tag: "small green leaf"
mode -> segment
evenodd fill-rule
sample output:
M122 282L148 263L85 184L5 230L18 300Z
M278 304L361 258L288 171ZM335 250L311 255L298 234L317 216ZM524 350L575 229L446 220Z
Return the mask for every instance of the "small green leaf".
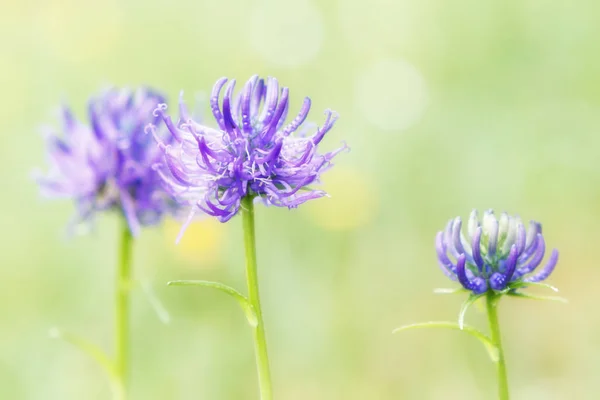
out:
M170 286L199 286L211 288L218 290L229 295L238 301L244 312L249 323L252 327L256 327L258 323L257 317L253 307L250 303L247 298L234 289L228 286L218 282L195 280L180 280L176 281L171 281L166 284Z
M494 362L498 362L498 350L496 346L490 338L482 332L475 328L468 325L460 326L457 322L437 321L430 321L430 322L410 324L395 329L392 333L396 333L407 330L423 328L443 328L462 331L469 334L479 340L485 347L491 360Z
M517 292L511 293L513 292L507 294L510 296L536 300L542 300L555 301L564 303L568 303L568 300L566 298L555 296L541 296L528 294L524 293Z
M480 298L485 294L474 295L476 294L470 294L466 301L462 304L459 314L458 323L460 330L464 325L464 318L468 308Z
M555 287L549 284L541 282L531 282L517 281L519 282L515 282L510 285L510 289L514 289L527 287L531 286L536 287L541 287L550 289L554 291L555 292L559 292L558 288Z
M90 357L107 375L115 398L120 400L124 399L124 390L123 385L117 373L115 365L102 349L101 349L96 345L79 336L54 328L49 331L49 335L51 338L60 339L76 347Z
M435 294L456 294L463 293L467 292L467 290L463 288L437 288L433 290Z

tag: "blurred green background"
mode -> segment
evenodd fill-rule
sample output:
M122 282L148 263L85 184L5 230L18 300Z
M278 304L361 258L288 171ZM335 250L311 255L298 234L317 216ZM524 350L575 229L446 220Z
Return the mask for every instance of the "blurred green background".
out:
M0 199L0 399L107 399L110 395L106 379L94 363L68 344L48 339L48 329L57 326L87 337L111 350L114 266L117 252L118 219L100 215L91 234L68 238L64 229L73 209L69 201L43 201L29 173L36 167L45 168L44 146L39 131L43 124L58 126L55 110L64 99L83 117L87 97L107 84L126 85L151 84L168 92L173 106L181 88L189 101L205 95L222 75L244 81L254 73L274 76L291 89L292 109L298 109L304 96L313 98L312 122L322 123L325 108L337 110L342 117L322 145L330 150L345 139L352 148L324 178L324 187L332 196L294 210L257 207L259 267L276 396L284 400L377 399L494 399L494 368L480 344L460 332L420 331L391 336L394 327L416 321L456 318L462 297L433 295L432 288L453 286L438 270L433 245L434 235L454 215L466 217L472 208L503 210L543 222L547 244L562 251L558 268L550 279L571 302L567 305L507 299L500 309L514 400L597 399L600 366L600 317L598 313L598 220L600 216L600 78L600 6L597 1L553 2L538 0L471 1L467 0L277 1L39 1L4 1L0 18L0 115L2 195ZM209 220L194 224L178 247L173 244L179 226L175 221L144 232L135 247L135 275L150 281L172 316L169 325L160 323L142 291L134 292L132 399L257 399L257 391L251 334L236 304L219 293L193 288L166 288L165 281L175 279L214 279L244 288L241 222L237 217L225 225ZM485 329L485 316L473 309L467 321Z

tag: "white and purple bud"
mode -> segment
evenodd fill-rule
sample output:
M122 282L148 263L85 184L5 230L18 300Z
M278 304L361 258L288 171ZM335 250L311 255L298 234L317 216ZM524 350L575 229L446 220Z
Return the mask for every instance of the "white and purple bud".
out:
M502 212L498 220L491 210L484 212L481 222L477 218L477 210L471 213L467 226L467 237L461 231L461 219L458 217L449 221L445 230L436 235L436 249L440 265L445 274L454 280L459 281L464 288L476 294L481 294L488 290L501 291L511 288L511 284L517 282L538 282L547 278L556 266L558 259L558 251L554 250L545 266L535 274L531 275L542 262L545 254L545 242L541 233L541 225L533 220L526 231L521 219Z

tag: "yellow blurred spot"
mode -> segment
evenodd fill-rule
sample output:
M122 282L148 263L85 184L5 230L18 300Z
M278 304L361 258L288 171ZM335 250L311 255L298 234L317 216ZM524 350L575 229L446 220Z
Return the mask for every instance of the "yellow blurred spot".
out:
M327 192L331 197L308 202L306 208L316 224L330 230L351 230L365 225L374 217L377 207L378 194L372 184L372 178L360 171L353 169L336 167L323 175L323 184L321 188Z
M165 222L165 227L166 239L169 244L171 250L176 253L181 260L193 267L211 268L216 266L221 258L221 251L223 242L226 235L226 228L225 224L219 222L214 218L207 218L200 221L195 222L189 225L184 234L179 244L175 244L175 240L178 235L182 225L179 221L169 220Z

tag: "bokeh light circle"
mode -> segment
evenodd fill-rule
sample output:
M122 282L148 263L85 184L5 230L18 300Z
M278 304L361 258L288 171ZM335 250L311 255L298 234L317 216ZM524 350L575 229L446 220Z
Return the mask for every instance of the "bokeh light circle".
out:
M269 62L280 66L293 67L308 63L319 53L323 39L323 19L319 11L308 0L289 2L264 2L255 8L249 19L249 39L253 47Z
M383 130L389 131L406 129L413 125L421 118L428 103L428 95L425 80L422 75L414 66L403 60L383 60L372 65L357 78L355 89L355 99L358 109L370 123Z

